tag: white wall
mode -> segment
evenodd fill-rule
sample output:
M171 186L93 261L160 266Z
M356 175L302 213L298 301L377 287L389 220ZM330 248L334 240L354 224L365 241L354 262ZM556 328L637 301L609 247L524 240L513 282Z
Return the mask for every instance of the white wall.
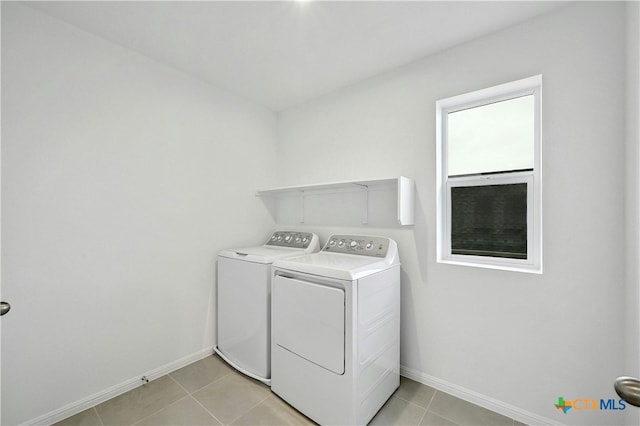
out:
M639 178L640 166L640 31L640 2L628 2L627 7L627 107L627 149L626 153L627 167L627 261L627 317L625 322L627 327L626 340L626 354L624 375L640 376L640 261L640 201L640 182ZM640 409L636 418L640 424Z
M275 159L275 114L213 88L172 69L20 5L2 1L2 297L14 306L10 314L2 318L2 425L9 425L29 421L183 358L212 349L215 337L215 254L224 247L262 242L274 224L255 192L258 184L272 186L276 179L270 168Z
M405 374L531 423L599 424L629 423L634 406L624 412L600 411L563 413L553 407L560 395L569 400L580 398L616 398L612 382L622 371L625 359L625 255L625 147L625 5L621 3L578 3L520 25L471 42L283 112L279 117L279 162L288 166L279 169L279 186L387 176L404 175L415 178L417 190L416 226L405 229L352 228L353 232L385 234L398 240L403 266L401 360ZM526 77L543 74L543 181L544 275L537 275L436 264L435 155L435 100ZM336 229L315 227L324 239Z

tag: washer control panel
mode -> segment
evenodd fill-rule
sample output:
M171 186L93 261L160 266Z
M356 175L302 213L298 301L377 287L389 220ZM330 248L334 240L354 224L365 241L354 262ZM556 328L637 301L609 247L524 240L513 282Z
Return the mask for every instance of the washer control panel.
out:
M313 234L309 233L292 231L277 231L272 234L270 238L265 245L269 246L273 246L297 248L307 248L312 240Z
M322 250L328 252L351 254L385 258L389 247L389 239L382 237L363 236L355 235L332 235L329 239Z

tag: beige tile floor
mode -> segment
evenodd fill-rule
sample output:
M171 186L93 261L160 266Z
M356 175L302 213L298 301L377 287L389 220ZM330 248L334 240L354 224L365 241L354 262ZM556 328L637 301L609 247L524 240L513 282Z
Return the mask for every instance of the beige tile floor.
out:
M201 360L98 405L58 423L59 426L91 425L107 426L112 425L182 426L203 425L311 425L315 424L271 392L269 387L239 374L215 355ZM370 425L504 425L515 426L520 424L509 418L479 407L406 378L402 378L400 387L371 421Z

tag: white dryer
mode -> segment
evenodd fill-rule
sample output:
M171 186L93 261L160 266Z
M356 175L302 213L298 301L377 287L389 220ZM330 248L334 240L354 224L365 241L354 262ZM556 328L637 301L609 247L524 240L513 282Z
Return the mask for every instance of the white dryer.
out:
M272 272L272 390L308 417L321 424L367 424L399 385L400 297L400 266L396 242L388 238L350 235L333 235L319 253L274 261Z
M313 233L289 231L275 231L264 245L244 248L223 250L218 255L217 323L218 341L215 351L228 363L239 371L268 385L270 384L271 364L270 357L271 283L271 264L276 260L316 252L320 249L318 237Z

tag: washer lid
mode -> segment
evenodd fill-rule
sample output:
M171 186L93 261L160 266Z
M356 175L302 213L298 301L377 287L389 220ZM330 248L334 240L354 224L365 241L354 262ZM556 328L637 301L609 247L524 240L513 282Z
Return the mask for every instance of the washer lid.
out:
M325 277L350 281L356 280L375 273L382 271L399 264L398 262L389 262L384 259L362 256L326 252L322 251L317 253L289 258L277 259L273 262L273 267Z
M222 250L218 255L222 257L241 260L256 263L271 264L277 259L300 256L308 252L303 249L280 247L255 246L251 247Z
M269 264L273 263L275 259L298 256L316 252L320 249L318 236L314 233L293 231L275 231L264 245L247 247L243 248L222 250L218 255L221 257L246 261L256 263Z
M333 235L329 239L321 252L285 259L278 259L274 261L274 267L325 277L351 281L388 269L399 264L397 245L395 241L389 238L383 237L355 235Z

